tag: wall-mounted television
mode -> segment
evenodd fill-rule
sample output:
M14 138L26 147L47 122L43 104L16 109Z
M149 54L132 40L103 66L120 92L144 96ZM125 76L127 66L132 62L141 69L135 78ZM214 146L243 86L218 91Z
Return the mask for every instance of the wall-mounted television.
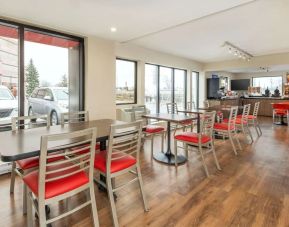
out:
M250 79L240 79L236 80L231 80L231 90L234 91L238 91L243 90L243 91L247 90L250 85Z

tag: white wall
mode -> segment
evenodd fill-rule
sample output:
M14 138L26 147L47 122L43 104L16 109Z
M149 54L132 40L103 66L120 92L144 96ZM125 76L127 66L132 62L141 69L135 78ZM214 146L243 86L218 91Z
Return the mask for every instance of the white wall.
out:
M117 57L122 58L138 61L138 85L137 104L144 104L145 90L144 84L145 82L145 63L149 63L156 64L164 66L173 67L187 70L188 74L187 75L191 75L191 71L196 71L200 72L200 82L204 76L202 72L203 65L201 63L184 58L152 50L140 47L135 45L129 44L123 44L117 43L115 51ZM190 80L189 80L188 87L188 99L190 99ZM125 105L120 105L119 108L125 107ZM200 96L202 97L205 95L201 94ZM201 89L201 93L204 91ZM190 79L192 77L187 77Z
M90 119L99 119L110 118L115 119L115 54L115 46L114 42L98 38L93 37L89 37L85 39L85 109L90 111Z

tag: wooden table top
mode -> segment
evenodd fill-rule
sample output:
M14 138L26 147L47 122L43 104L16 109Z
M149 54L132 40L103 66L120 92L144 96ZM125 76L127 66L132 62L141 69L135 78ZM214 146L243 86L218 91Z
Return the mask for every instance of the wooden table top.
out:
M103 141L107 140L110 132L110 126L113 124L121 124L125 122L108 119L97 120L70 124L53 126L48 128L44 127L29 129L24 130L0 132L0 155L2 161L7 162L19 160L31 157L39 156L40 148L40 140L42 135L65 133L96 127L97 129L97 142Z
M161 120L165 121L178 123L181 122L188 120L193 120L197 119L196 117L188 116L181 114L168 114L162 113L158 113L156 114L152 114L144 115L141 117L147 118L159 120Z

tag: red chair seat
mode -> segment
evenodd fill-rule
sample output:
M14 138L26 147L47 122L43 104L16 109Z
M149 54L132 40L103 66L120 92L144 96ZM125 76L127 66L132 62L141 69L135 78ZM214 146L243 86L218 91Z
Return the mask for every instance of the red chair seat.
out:
M253 115L248 115L248 119L251 120L258 118L257 117ZM242 115L238 115L237 118L242 118Z
M242 124L242 119L243 118L236 118L236 119L235 123L238 124ZM223 121L224 123L228 123L229 120L228 119L224 119ZM247 122L245 121L243 121L244 124L247 124Z
M83 171L82 171L67 177L60 179L48 182L45 183L45 199L48 199L65 193L73 190L88 183L89 179L85 172ZM23 181L36 196L38 196L38 176L39 172L40 171L36 170L29 173L23 177ZM63 175L75 170L79 169L77 167L73 167L63 171L61 171L57 173L47 175L47 178L55 177ZM47 171L55 170L56 169L63 168L67 166L71 165L74 163L69 164L67 163L62 165L47 167Z
M225 123L215 123L214 125L214 129L217 130L227 131L230 130L234 130L233 124L232 126L231 124L229 129L229 124Z
M191 125L192 124L192 120L184 120L186 121L182 121L181 124L184 125Z
M175 136L175 139L184 141L194 143L199 143L199 138L197 133L188 132L185 132L181 133ZM204 144L212 140L211 139L209 136L205 135L201 135L201 143Z
M112 160L111 163L111 173L114 173L123 170L132 166L135 164L136 164L136 160L133 156L124 154L125 153L117 153L119 154L114 154L113 153L112 158L123 157L121 158L116 160ZM102 172L106 172L106 151L102 151L98 153L95 156L94 168L99 170Z
M281 109L274 109L274 114L277 115L281 115L282 116L287 115L287 110Z
M18 165L22 170L25 170L38 167L39 165L39 157L31 157L33 158L28 158L21 160L16 161L16 162ZM52 162L57 161L65 158L63 157L56 157L48 159L48 162Z
M160 132L165 130L165 128L161 126L155 125L147 125L144 130L144 132L149 133L155 133Z

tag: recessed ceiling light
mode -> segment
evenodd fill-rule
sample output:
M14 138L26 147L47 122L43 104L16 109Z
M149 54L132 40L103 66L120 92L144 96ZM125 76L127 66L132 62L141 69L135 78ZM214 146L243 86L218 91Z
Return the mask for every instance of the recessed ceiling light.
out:
M117 31L116 27L111 27L110 30L112 32L116 32Z

